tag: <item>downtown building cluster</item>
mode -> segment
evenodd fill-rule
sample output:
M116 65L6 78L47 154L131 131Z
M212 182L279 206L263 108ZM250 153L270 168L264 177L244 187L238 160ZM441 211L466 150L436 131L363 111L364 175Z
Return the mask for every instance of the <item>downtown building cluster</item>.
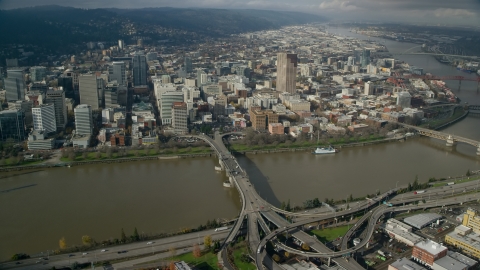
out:
M88 42L86 51L79 56L70 56L49 66L19 67L16 59L8 59L3 81L4 110L0 114L0 139L18 142L28 140L31 149L52 149L56 143L83 148L98 144L118 146L157 143L158 134L186 134L199 131L202 126L222 126L228 129L240 130L251 126L255 130L294 137L311 135L317 131L332 136L341 136L384 127L389 122L402 122L415 123L422 119L436 116L436 112L421 107L445 101L456 102L455 95L440 81L426 82L421 79L400 79L402 75L422 74L423 70L398 61L385 55L386 49L382 44L331 35L321 26L307 25L239 35L223 40L214 40L205 44L195 44L184 48L166 45L149 45L140 38L130 45L122 40L110 47L98 42ZM58 134L64 131L67 136L59 138Z

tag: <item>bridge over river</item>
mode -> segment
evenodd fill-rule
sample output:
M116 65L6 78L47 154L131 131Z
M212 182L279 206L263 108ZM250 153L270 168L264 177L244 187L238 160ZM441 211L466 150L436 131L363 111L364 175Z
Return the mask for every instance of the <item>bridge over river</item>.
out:
M323 213L310 212L306 213L292 213L276 208L261 198L249 180L248 174L241 168L236 159L228 150L223 142L223 137L230 135L216 132L214 138L205 135L193 136L207 142L215 151L221 167L226 173L230 181L239 191L242 203L242 208L239 216L224 242L219 255L222 259L224 269L235 269L230 263L227 257L226 247L234 241L246 219L249 249L258 269L270 269L279 270L283 268L274 262L265 251L266 243L270 241L279 247L291 253L303 256L324 258L347 270L364 269L354 260L348 258L354 253L365 246L373 233L375 225L380 218L386 213L432 207L440 205L458 204L457 198L452 198L453 193L446 198L444 193L432 193L432 198L436 199L435 203L429 202L420 206L413 206L409 205L389 207L380 203L395 193L396 189L391 190L358 204L355 208L351 208L339 212ZM328 220L335 220L339 217L369 211L346 235L347 239L342 244L342 251L333 251L315 238L309 235L299 228L305 225ZM308 243L312 251L302 251L286 246L278 241L277 235L285 233L291 235L302 243ZM361 224L367 221L366 236L361 243L349 249L346 241ZM431 131L412 126L404 125L439 138L445 139L445 134ZM402 199L395 201L394 205L420 199L415 194L413 199L407 195L404 199L402 193ZM474 145L478 147L478 142L464 138L455 137L455 141L460 141ZM286 220L282 215L297 217L303 220L292 223ZM278 227L272 231L265 221L266 220ZM266 235L262 240L258 230L264 231ZM469 197L468 201L478 199ZM466 194L464 201L468 199Z

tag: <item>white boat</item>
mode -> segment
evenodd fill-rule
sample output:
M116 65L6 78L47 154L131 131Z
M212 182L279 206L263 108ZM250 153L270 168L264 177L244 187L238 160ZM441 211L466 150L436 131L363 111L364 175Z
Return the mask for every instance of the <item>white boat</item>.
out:
M336 149L331 146L330 146L326 148L317 147L317 149L311 153L315 154L329 154L336 153L337 151Z
M215 166L215 170L218 171L222 171L222 168L219 166Z

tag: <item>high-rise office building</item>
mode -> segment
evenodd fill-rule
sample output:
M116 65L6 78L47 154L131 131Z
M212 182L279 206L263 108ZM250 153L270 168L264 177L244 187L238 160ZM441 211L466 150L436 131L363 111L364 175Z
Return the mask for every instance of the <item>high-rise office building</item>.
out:
M361 63L362 67L365 67L369 65L370 63L370 50L366 49L363 49L362 54L362 58Z
M277 72L276 87L277 91L282 92L296 93L296 82L297 60L297 54L277 53Z
M22 110L14 109L10 109L8 110L0 111L0 139L5 142L7 139L11 139L17 142L26 140L25 123L25 115Z
M98 100L103 100L104 89L103 84L103 79L99 78L94 74L84 74L79 77L79 81L80 101L82 104L86 104L90 105L92 110L96 110L99 109L101 104Z
M120 50L123 50L125 48L125 44L124 40L120 39L119 41L118 39L118 46Z
M197 87L201 87L203 85L207 83L208 77L207 72L206 74L203 70L199 69L198 71L197 69Z
M11 101L20 100L24 99L23 96L25 93L26 86L25 81L25 75L23 70L19 69L9 69L11 70L7 70L7 77L4 81L6 93L6 102Z
M133 74L134 86L138 86L147 85L147 66L146 59L145 55L141 52L136 52L134 56L133 57Z
M34 128L35 130L44 131L46 135L52 133L56 132L57 126L56 127L55 114L55 109L54 104L43 104L36 107L32 108L33 122Z
M73 82L73 78L62 75L61 76L57 78L57 83L58 87L62 87L63 90L66 98L70 98L74 99L75 97L74 87Z
M172 127L174 128L174 132L177 134L184 134L188 133L188 129L187 122L188 117L187 104L184 102L174 102L172 108Z
M113 81L115 80L120 85L127 85L126 72L126 67L124 62L113 62L109 67L109 81Z
M56 128L64 128L67 122L67 108L65 100L65 91L61 89L55 90L51 89L46 92L46 96L45 103L54 105L55 114L55 118Z
M184 93L180 91L168 91L161 94L159 102L160 104L160 116L162 123L162 125L167 125L172 123L172 107L175 102L184 102Z
M45 79L47 70L46 67L40 66L30 67L30 80L33 82L37 82L42 81Z
M85 104L81 104L77 106L76 106L74 110L75 122L76 129L76 134L81 135L91 135L93 131L92 109L90 105Z
M185 70L187 73L191 73L193 71L192 60L190 57L185 57L184 62L184 66Z

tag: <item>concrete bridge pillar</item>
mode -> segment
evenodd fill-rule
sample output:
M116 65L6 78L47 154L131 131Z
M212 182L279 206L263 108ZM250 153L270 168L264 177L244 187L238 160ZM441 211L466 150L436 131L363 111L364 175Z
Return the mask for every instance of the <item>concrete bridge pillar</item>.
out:
M451 135L449 135L446 142L446 146L451 147L451 146L455 146L457 142L454 139Z
M478 146L477 151L477 155L480 155L480 146Z
M331 257L328 258L327 266L330 267L331 261Z

